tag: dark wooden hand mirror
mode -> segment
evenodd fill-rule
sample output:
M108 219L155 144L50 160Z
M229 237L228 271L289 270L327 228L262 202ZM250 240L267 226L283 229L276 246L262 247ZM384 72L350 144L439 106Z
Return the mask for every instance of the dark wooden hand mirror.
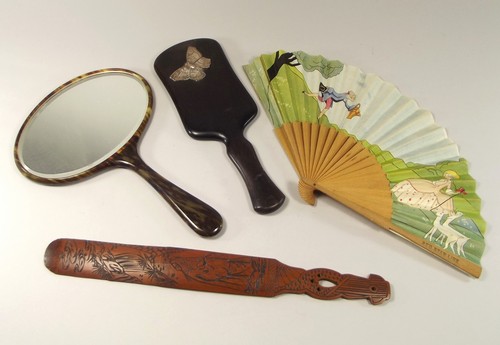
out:
M268 176L262 167L253 146L243 135L245 127L250 123L257 113L257 106L234 72L221 47L217 42L211 39L195 39L178 44L164 51L155 61L154 66L157 73L174 101L185 128L189 135L197 139L222 141L227 146L227 153L240 172L247 187L255 211L262 214L270 213L276 210L283 204L285 197Z
M213 236L222 229L222 218L214 209L165 179L145 164L138 154L138 143L152 112L153 98L151 89L147 81L135 72L122 69L106 69L88 73L73 79L59 87L42 100L31 113L23 125L16 140L15 149L15 160L18 167L23 174L34 181L51 185L67 183L80 180L111 167L129 168L135 171L152 185L194 231L203 236Z

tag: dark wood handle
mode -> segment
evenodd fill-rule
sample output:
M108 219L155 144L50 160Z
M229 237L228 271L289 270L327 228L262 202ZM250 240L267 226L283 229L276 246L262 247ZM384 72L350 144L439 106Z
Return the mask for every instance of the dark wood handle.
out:
M275 211L281 207L285 199L284 195L278 188L266 173L261 165L256 153L251 143L242 135L237 135L230 138L226 141L227 151L228 155L236 166L241 174L248 190L254 210L258 213L263 214L267 214Z
M48 269L57 274L88 278L101 279L173 288L264 297L272 297L284 293L307 294L312 297L325 300L331 300L340 298L351 299L366 299L373 304L379 304L390 298L390 284L376 274L366 278L349 275L344 275L329 269L320 269L306 270L285 265L274 259L169 247L142 246L70 239L57 239L49 245L45 253L45 264ZM324 286L325 281L332 286Z

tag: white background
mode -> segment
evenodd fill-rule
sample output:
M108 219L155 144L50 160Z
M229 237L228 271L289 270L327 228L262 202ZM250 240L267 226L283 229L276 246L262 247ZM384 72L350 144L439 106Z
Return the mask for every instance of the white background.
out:
M233 1L2 1L0 7L0 280L0 339L3 344L302 344L322 343L349 344L497 344L500 339L500 287L498 135L500 100L499 74L500 52L500 1L483 1ZM281 49L300 50L337 59L377 74L398 86L404 94L416 99L423 108L430 109L468 160L483 201L483 217L488 221L487 246L482 262L484 272L480 279L472 279L414 246L385 231L328 198L320 197L316 207L304 205L296 190L297 177L272 132L272 127L262 109L245 134L253 143L267 172L288 197L285 207L275 214L261 217L252 210L243 182L220 143L195 141L186 134L172 102L153 69L154 59L165 49L184 40L207 36L218 40L244 84L251 89L241 67L256 55ZM210 204L222 214L227 228L217 239L204 239L191 232L156 192L134 172L118 169L67 187L52 187L36 184L20 175L13 161L14 138L27 115L45 95L64 82L82 73L106 67L129 68L143 75L152 85L156 101L154 115L139 149L145 161L164 176ZM289 265L305 268L325 267L362 276L377 272L392 283L393 298L382 306L373 306L365 301L319 301L304 295L284 295L274 298L258 298L187 291L52 275L42 264L46 245L60 236L126 243L182 247L276 258Z

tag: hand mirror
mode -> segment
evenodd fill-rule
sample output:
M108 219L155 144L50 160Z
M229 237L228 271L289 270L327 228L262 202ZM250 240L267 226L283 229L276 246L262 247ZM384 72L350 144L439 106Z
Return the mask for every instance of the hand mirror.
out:
M112 167L128 168L136 172L152 185L194 231L203 236L213 236L222 229L222 218L214 209L162 177L147 165L140 157L138 151L138 143L152 112L153 98L151 87L143 77L134 72L123 69L105 69L84 74L69 81L52 92L39 103L25 121L16 139L14 154L16 163L21 172L30 179L44 184L57 185L81 180Z

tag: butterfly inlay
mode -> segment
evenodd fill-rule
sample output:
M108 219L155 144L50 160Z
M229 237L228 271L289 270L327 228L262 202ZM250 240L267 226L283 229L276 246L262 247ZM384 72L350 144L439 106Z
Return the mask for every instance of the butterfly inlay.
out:
M173 72L170 77L173 81L190 80L198 81L203 79L206 75L204 69L209 68L211 63L211 59L202 56L202 55L195 47L189 46L186 53L186 60L185 64Z

